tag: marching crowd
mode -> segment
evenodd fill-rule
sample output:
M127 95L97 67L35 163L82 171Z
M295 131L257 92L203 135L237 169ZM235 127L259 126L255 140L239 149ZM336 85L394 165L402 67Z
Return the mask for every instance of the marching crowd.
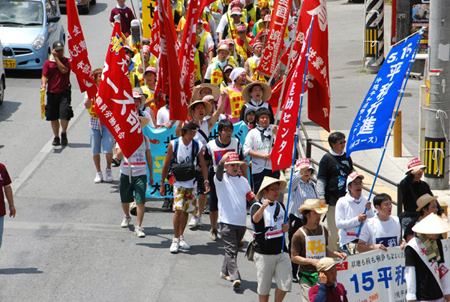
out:
M261 74L256 69L266 44L273 3L269 1L217 0L207 7L198 22L195 58L195 87L188 108L188 120L172 121L169 114L170 96L157 99L158 60L149 49L150 38L141 36L141 24L124 0L117 0L117 6L111 12L111 23L118 13L121 18L121 28L126 39L125 50L134 102L142 127L174 128L177 138L170 141L162 170L160 196L166 196L166 178L173 187L173 198L165 198L163 210L173 210L174 235L170 249L171 254L190 249L185 233L186 226L194 228L203 226L202 213L209 206L210 240L223 242L225 253L219 276L237 288L241 286L241 277L237 264L238 249L242 247L249 210L254 240L249 244L248 255L255 263L260 301L268 301L272 282L277 283L273 301L281 302L295 281L301 285L303 301L348 301L344 286L336 280L338 273L335 258L344 260L352 255L378 249L385 251L390 247L399 246L405 251L406 263L407 301L450 301L450 274L438 274L445 264L441 241L442 234L450 231L450 225L438 217L443 211L428 185L421 180L425 166L417 159L412 160L400 185L403 197L404 211L400 218L392 215L392 198L386 194L378 194L370 202L362 194L364 176L354 169L352 160L345 152L345 134L338 132L331 133L328 138L330 149L321 160L317 171L306 158L298 159L291 179L292 193L288 209L282 201L282 192L287 186L283 171L272 171L270 153L277 131L273 109L267 102L271 95L271 75ZM133 230L137 237L145 237L143 225L147 185L154 183L150 139L144 135L142 144L129 159L123 156L111 133L94 113L95 102L86 95L84 104L90 115L90 140L96 172L94 183L113 182L112 165L120 165L120 198L124 215L121 227L128 228L131 220L130 210L136 211L137 221ZM70 103L70 65L64 55L64 44L57 42L53 45L52 56L44 65L41 89L47 89L46 119L50 121L55 138L52 145L68 145L66 130L72 114ZM182 37L187 3L182 0L172 0L172 11L177 33ZM0 165L0 181L10 205L10 217L15 215L12 193L9 188L10 180L5 167ZM244 142L233 137L234 122L244 121L249 130ZM284 38L286 47L292 36L295 18L290 17ZM3 230L3 217L6 213L2 190L0 196L0 235ZM219 137L210 140L210 131L217 122ZM105 179L102 172L100 155L103 151L106 157ZM93 71L97 86L101 81L102 69ZM300 10L300 3L295 0L291 11ZM321 223L325 214L328 228Z

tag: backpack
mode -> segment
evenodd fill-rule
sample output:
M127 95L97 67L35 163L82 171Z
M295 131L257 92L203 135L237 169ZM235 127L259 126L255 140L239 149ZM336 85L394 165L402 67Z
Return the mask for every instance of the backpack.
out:
M177 161L177 155L179 143L179 137L174 142L174 149L172 158L170 166L171 166L171 170L176 180L181 181L187 181L191 180L195 178L196 168L195 170L194 160L197 156L199 149L199 142L195 139L192 140L193 144L192 149L191 162L179 163Z

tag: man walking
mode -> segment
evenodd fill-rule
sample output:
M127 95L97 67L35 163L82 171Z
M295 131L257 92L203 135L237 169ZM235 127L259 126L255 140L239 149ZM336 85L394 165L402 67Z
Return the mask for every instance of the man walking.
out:
M67 135L67 131L69 120L73 117L73 113L71 105L70 64L69 59L64 57L64 44L60 41L56 41L53 45L52 53L49 59L45 62L42 70L41 85L41 90L47 89L47 103L45 107L45 112L46 120L51 122L54 138L52 145L57 146L61 144L64 146L68 144ZM60 124L62 130L60 139L59 132Z
M317 178L317 189L321 202L329 204L329 210L327 214L327 222L331 237L330 240L330 249L337 250L338 235L335 220L335 213L337 200L346 194L346 180L348 175L352 172L353 168L352 159L345 154L345 146L346 142L344 133L338 132L329 134L328 141L331 148L322 158L319 164L319 168Z

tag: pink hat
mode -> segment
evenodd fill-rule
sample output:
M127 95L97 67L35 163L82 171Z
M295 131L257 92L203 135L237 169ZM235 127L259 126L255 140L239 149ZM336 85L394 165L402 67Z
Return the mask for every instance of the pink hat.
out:
M265 14L264 21L271 21L271 16L272 15L268 14L266 16Z
M253 48L256 48L258 46L263 46L263 43L259 41L255 41L253 44Z
M296 160L295 169L296 172L300 171L303 167L308 167L308 171L310 169L314 171L316 171L312 167L309 160L310 159L304 158Z
M142 51L146 51L150 52L150 47L147 45L143 45L142 49L144 50Z
M234 45L235 44L233 39L229 38L224 40L227 45Z
M364 179L364 176L359 174L357 171L353 171L352 174L351 172L347 178L347 186L351 183L357 178Z
M242 11L240 7L233 7L231 11L231 16L235 15L240 16L242 16Z
M141 98L141 94L137 91L132 90L134 91L132 91L133 98L139 98L140 99Z
M411 171L415 168L418 167L422 168L426 168L426 166L421 162L419 158L415 158L408 162L406 174Z
M133 52L132 48L130 46L126 45L125 44L124 49L131 51L132 52Z
M244 6L242 2L239 0L236 0L232 1L230 5L231 7L236 6L244 7L242 6Z
M241 24L237 26L237 32L242 32L242 31L246 32L247 30L247 28L245 24Z
M225 163L225 165L232 164L243 164L246 162L240 161L239 156L237 153L233 152L228 152L229 156Z
M156 75L157 75L157 71L156 68L152 67L154 66L151 66L147 67L144 74L148 72L151 72L155 74Z

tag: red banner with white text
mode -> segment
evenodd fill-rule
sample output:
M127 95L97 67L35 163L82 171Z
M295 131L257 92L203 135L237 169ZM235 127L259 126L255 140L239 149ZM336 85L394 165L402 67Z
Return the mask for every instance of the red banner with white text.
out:
M74 0L67 0L67 9L68 35L67 39L69 54L70 54L71 70L75 73L81 92L87 92L89 98L93 99L96 95L97 89L88 55L86 43L84 37L80 23L77 8Z
M293 151L295 140L293 139L297 129L298 116L301 114L300 107L300 102L302 91L303 81L307 81L305 70L308 36L306 36L301 52L294 70L292 76L287 93L287 98L284 105L276 138L271 155L272 170L275 171L285 169L291 166L293 157ZM308 83L305 83L304 87L307 87Z
M260 62L257 69L263 72L268 75L271 75L277 66L280 52L284 44L284 35L288 21L291 8L292 4L292 0L279 0L274 2L275 3L269 28L269 35L265 49Z
M124 154L127 158L131 157L133 154L143 142L143 135L133 98L128 68L125 57L121 35L120 22L117 17L113 31L103 69L102 78L99 88L98 95L94 109L96 113L104 125L106 125L115 138Z
M169 96L170 104L170 120L185 120L187 117L187 99L183 88L179 63L177 59L178 55L176 44L177 41L172 13L170 0L158 0L157 13L159 14L160 40L160 49L159 66L158 85L156 91L159 88L162 93Z
M160 54L160 25L158 8L158 4L160 0L156 0L155 3L155 7L154 11L152 28L151 33L150 43L149 48L150 46L150 51L154 56L159 58Z

